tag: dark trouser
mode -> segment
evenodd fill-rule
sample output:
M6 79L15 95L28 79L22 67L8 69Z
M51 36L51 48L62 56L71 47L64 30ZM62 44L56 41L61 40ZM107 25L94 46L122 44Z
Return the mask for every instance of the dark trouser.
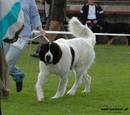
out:
M7 64L5 60L4 51L3 49L0 49L0 94L1 92L0 96L5 97L7 97L9 94L9 83L8 76L9 76L8 72L8 68Z
M95 21L95 19L93 20L89 20L87 21L91 21L91 23L87 23L88 27L95 33L96 33L100 32L100 28L97 27L95 23L92 22L94 21ZM96 40L97 44L99 42L99 38L102 36L96 36Z

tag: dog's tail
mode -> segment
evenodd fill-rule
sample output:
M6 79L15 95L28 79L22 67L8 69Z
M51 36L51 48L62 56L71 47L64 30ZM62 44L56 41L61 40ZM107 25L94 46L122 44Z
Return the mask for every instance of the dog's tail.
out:
M96 42L94 33L89 29L87 25L85 25L81 24L81 23L76 17L72 17L72 18L69 22L69 30L75 37L79 37L86 38L90 39L90 41L94 46Z

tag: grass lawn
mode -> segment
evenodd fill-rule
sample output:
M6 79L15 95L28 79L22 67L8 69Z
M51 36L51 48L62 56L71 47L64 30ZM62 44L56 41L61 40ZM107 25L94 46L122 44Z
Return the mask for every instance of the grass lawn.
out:
M53 100L49 99L55 94L58 82L58 77L54 76L56 75L51 75L48 80L44 88L45 92L45 101L40 103L36 101L35 89L35 85L37 78L38 70L39 72L38 65L38 59L35 59L29 56L30 53L32 53L36 46L32 45L27 48L26 49L23 53L18 62L18 66L24 70L26 74L26 78L24 80L24 87L22 92L18 93L16 92L15 87L15 83L10 76L10 83L11 91L10 95L8 99L3 101L2 103L2 107L3 115L130 115L130 55L128 55L129 50L130 52L130 47L124 46L120 46L116 45L114 46L98 45L95 47L96 53L96 57L95 62L89 71L89 73L92 77L91 92L88 94L82 94L81 92L84 88L84 84L83 84L79 87L77 92L75 96L71 96L71 97L65 95L65 96L59 99ZM74 80L73 74L70 74L69 78L69 82L67 88L67 90L69 90L73 84Z

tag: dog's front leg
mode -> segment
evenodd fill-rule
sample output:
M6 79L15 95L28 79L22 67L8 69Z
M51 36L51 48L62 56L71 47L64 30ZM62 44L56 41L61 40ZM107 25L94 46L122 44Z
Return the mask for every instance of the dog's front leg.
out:
M46 80L47 74L46 76L44 72L40 72L38 76L38 79L36 83L36 91L37 99L38 101L42 101L44 98L44 92L42 91L42 87L44 84Z
M65 76L64 76L60 79L57 91L55 95L55 96L52 97L52 99L55 99L63 96L66 90L68 79L67 77L69 76L67 75Z

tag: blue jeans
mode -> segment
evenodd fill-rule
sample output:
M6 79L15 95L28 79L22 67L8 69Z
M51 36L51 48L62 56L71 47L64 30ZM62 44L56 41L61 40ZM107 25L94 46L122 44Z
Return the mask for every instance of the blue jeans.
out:
M10 74L13 78L13 80L15 80L17 82L21 82L23 79L25 75L24 72L15 66L17 61L20 56L22 52L24 47L27 43L25 42L22 48L20 48L14 45L14 43L12 44L5 44L5 49L4 47L5 51L5 54L7 63L9 68L9 72ZM20 44L19 45L20 47Z
M16 67L14 67L13 71L11 71L9 72L12 77L14 81L18 82L22 82L22 81L25 76L24 72L18 68Z

